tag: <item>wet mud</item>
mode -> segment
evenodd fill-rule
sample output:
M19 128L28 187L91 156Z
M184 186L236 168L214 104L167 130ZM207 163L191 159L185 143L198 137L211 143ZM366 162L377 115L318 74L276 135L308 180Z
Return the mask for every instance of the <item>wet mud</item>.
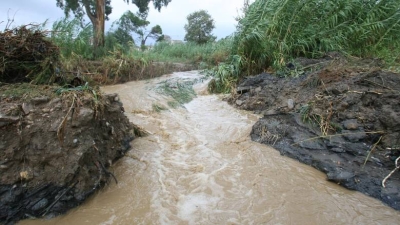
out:
M238 93L229 101L237 107L256 112L264 116L253 127L251 134L252 140L274 147L282 154L314 167L327 174L327 179L352 190L356 190L380 200L395 209L400 210L400 174L397 170L389 178L388 176L396 167L396 160L400 155L400 74L382 71L375 61L369 60L346 61L342 58L317 60L302 66L316 65L315 70L302 73L296 78L286 78L266 73L247 78L237 87Z

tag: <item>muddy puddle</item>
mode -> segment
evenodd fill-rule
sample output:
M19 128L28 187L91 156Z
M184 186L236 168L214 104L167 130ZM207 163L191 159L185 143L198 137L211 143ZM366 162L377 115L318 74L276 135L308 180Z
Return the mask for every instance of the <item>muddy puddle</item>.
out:
M235 109L222 100L222 96L205 95L206 83L200 81L194 86L198 96L182 107L169 107L168 103L172 99L157 92L155 86L169 79L193 79L201 76L196 72L185 72L166 76L148 81L133 82L102 88L107 93L118 93L124 105L126 113L131 121L147 130L151 135L132 141L132 150L111 168L118 179L118 185L112 182L83 205L71 211L66 215L49 220L25 220L21 224L194 224L397 224L400 220L400 214L376 200L357 192L347 190L333 183L325 181L326 176L317 170L281 155L274 149L251 141L249 136L252 126L258 119L256 115ZM154 110L154 105L163 106L161 111Z

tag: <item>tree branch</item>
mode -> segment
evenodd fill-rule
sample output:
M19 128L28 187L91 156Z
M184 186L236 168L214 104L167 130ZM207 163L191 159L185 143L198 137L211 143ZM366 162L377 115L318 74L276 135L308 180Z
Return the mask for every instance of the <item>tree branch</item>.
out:
M96 19L96 15L93 14L90 9L90 5L89 1L85 0L87 1L83 1L83 2L85 9L86 13L91 21L93 23L91 24L95 24Z

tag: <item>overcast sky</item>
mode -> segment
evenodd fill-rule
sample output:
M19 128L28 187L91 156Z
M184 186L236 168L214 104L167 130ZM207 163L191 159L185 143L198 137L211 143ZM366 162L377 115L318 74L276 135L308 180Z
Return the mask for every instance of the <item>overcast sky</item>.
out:
M243 5L243 0L172 0L167 7L162 8L160 12L151 7L148 19L152 26L157 24L161 26L164 34L171 36L175 40L183 40L185 33L184 26L187 21L186 16L194 11L203 10L207 10L214 20L216 27L213 32L219 39L228 36L234 32L236 23L235 19ZM53 22L64 16L62 9L56 7L56 0L1 0L0 21L4 21L0 25L2 31L7 23L8 18L14 18L14 26L25 24L33 22L39 23L44 22L47 18L49 21L49 29ZM108 29L113 21L117 20L125 11L130 10L135 13L137 9L133 4L128 5L122 0L112 0L113 13L110 16L110 20L106 22L106 29ZM86 21L89 22L88 18Z

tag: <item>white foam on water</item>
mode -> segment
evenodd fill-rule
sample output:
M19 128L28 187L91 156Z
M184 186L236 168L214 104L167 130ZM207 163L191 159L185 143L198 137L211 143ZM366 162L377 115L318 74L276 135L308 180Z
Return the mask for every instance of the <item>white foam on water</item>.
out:
M201 217L211 213L212 210L216 208L219 198L204 194L205 193L196 193L185 196L180 196L178 203L178 217L181 219L189 222L189 224L194 224L201 219Z

